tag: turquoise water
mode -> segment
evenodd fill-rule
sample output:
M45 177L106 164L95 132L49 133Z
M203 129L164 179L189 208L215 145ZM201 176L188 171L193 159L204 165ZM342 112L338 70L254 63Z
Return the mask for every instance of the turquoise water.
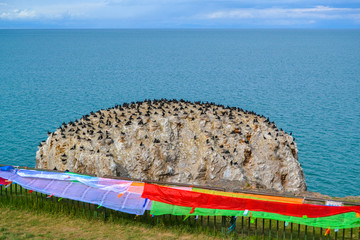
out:
M123 102L139 101L149 98L171 98L206 101L244 108L267 116L281 128L293 133L299 148L299 159L304 169L309 190L337 196L360 194L360 30L0 30L0 164L8 164L34 166L38 142L47 139L47 131L53 131L64 122L79 118L93 110L110 107Z

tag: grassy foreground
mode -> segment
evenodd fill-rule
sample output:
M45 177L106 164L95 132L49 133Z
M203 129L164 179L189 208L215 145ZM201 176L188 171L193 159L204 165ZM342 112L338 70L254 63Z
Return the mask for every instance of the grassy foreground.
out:
M32 193L12 183L8 188L0 187L0 240L5 239L160 239L246 239L250 240L259 239L324 239L328 240L333 239L360 240L360 229L356 228L336 233L332 230L330 236L323 237L326 229L314 228L296 224L285 227L285 222L265 219L257 219L251 222L249 217L240 217L237 222L235 232L226 233L230 225L229 218L223 217L201 217L197 220L193 217L187 219L182 216L167 215L151 217L147 210L143 216L134 217L134 215L119 212L87 203L45 195L36 192Z
M197 233L181 232L181 230L167 229L161 226L151 226L136 222L110 223L105 223L100 220L92 220L70 217L63 214L55 215L42 212L40 213L19 209L15 209L11 207L0 206L0 239L88 239L208 239L213 237L202 233Z

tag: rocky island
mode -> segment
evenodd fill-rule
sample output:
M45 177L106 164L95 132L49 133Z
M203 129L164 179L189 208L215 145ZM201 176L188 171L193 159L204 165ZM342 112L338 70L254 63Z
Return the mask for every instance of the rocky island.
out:
M68 123L64 123L54 132L48 132L48 139L41 143L36 154L36 168L67 170L74 172L99 176L117 176L143 179L224 187L228 190L239 188L247 188L269 190L279 192L301 193L307 190L303 171L298 160L298 149L293 137L277 127L265 117L234 107L227 107L210 103L195 102L162 99L160 100L147 100L140 102L125 103L108 109L90 113L77 120Z

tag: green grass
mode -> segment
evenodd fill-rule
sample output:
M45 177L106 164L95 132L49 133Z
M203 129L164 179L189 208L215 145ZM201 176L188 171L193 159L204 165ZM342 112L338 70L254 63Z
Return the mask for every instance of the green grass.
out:
M167 228L163 225L153 226L139 222L133 221L109 221L105 223L98 219L89 220L66 215L62 213L56 214L52 214L44 212L38 213L29 210L19 209L12 206L5 206L1 203L0 208L1 213L0 222L0 239L208 239L213 237L205 233L195 232L192 233L186 230L182 229Z

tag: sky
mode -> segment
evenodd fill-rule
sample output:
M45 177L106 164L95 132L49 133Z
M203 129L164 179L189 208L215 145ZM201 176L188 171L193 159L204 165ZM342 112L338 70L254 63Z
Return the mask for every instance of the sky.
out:
M360 28L360 0L226 0L0 0L0 29L23 28L33 29L38 28L356 28Z

